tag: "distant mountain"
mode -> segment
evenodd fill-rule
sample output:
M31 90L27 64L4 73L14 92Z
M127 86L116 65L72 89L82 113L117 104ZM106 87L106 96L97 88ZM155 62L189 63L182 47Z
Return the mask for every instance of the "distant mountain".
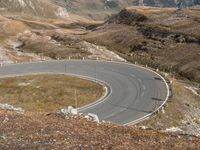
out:
M163 7L183 7L196 5L200 4L200 0L49 0L56 4L63 7L67 8L67 9L69 12L95 19L100 20L98 19L103 19L107 18L110 14L118 13L118 12L126 7L134 5L139 6L144 6Z
M39 17L52 18L68 18L68 13L66 9L67 8L62 7L50 2L49 0L0 0L0 14L6 15L10 14L19 15L26 15Z
M149 6L160 7L177 7L179 3L182 3L182 5L187 6L191 6L200 4L200 0L132 0L134 4L135 3L137 5Z
M200 0L0 0L0 14L5 14L28 15L49 18L68 18L68 12L72 14L74 14L82 16L96 20L103 20L107 19L110 15L118 13L121 10L132 5L162 7L184 7L196 5L200 4Z
M183 3L183 5L187 6L200 5L200 0L78 0L80 1L74 0L50 0L52 1L63 6L68 6L70 7L74 5L72 4L82 4L80 5L84 6L84 4L89 4L87 5L91 6L95 4L100 6L100 5L104 7L105 9L108 8L114 9L122 7L127 7L127 5L142 5L147 6L164 7L176 7L178 3Z

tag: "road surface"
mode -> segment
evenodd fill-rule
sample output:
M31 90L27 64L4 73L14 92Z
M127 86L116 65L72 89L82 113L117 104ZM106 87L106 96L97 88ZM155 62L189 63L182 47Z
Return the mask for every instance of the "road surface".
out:
M80 110L84 113L93 113L98 115L100 120L108 121L119 124L127 124L149 115L159 107L166 101L169 94L168 87L166 83L161 76L151 71L141 67L129 64L99 61L86 61L72 60L70 61L47 61L41 62L27 63L12 65L5 65L0 68L0 76L10 76L30 74L45 73L51 73L55 74L59 73L66 74L71 74L89 77L90 78L95 78L99 81L105 82L108 87L108 95L100 102Z

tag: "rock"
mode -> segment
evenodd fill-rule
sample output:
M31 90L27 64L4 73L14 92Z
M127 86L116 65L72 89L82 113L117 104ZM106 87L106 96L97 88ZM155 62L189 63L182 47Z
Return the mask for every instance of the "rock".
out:
M182 132L182 130L180 128L176 127L170 127L172 128L168 128L164 131L167 132Z
M12 111L16 112L20 112L20 113L25 111L23 109L19 107L15 107L11 105L7 104L0 104L0 109Z
M100 122L99 117L95 114L90 113L87 115L93 119L93 121L94 121L98 123Z
M144 130L148 129L148 127L146 126L140 126L140 128Z
M6 140L6 137L4 136L0 136L1 139Z
M72 107L73 106L68 106L68 108L61 109L61 111L60 112L65 115L71 114L72 115L78 115L78 110Z

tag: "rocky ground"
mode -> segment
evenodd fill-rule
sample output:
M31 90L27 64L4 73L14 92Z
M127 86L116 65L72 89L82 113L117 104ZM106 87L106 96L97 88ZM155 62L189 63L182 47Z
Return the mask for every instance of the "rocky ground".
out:
M84 118L76 116L72 117L68 117L49 115L42 114L36 113L25 113L23 114L11 112L0 111L0 149L57 149L68 149L73 150L88 149L117 149L115 150L128 149L132 150L135 149L182 149L180 150L189 149L200 149L200 138L193 136L172 134L170 133L164 133L153 130L146 130L137 128L121 126L114 125L105 123L99 124L89 121Z

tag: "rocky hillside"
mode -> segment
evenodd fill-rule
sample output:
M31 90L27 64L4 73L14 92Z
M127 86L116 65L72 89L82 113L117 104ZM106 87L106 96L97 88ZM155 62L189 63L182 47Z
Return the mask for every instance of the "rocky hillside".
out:
M1 0L0 3L0 14L7 15L12 14L16 15L33 16L49 18L67 18L69 17L66 8L61 7L52 3L48 0L8 0Z
M97 28L84 37L89 41L97 44L106 46L110 49L118 53L122 56L130 61L135 62L139 62L145 65L149 65L154 68L158 68L164 71L173 72L180 76L182 76L195 81L200 81L200 21L200 9L193 8L185 10L179 10L171 8L165 8L167 9L159 8L135 7L131 7L121 11L119 14L114 16L105 23L104 25Z

